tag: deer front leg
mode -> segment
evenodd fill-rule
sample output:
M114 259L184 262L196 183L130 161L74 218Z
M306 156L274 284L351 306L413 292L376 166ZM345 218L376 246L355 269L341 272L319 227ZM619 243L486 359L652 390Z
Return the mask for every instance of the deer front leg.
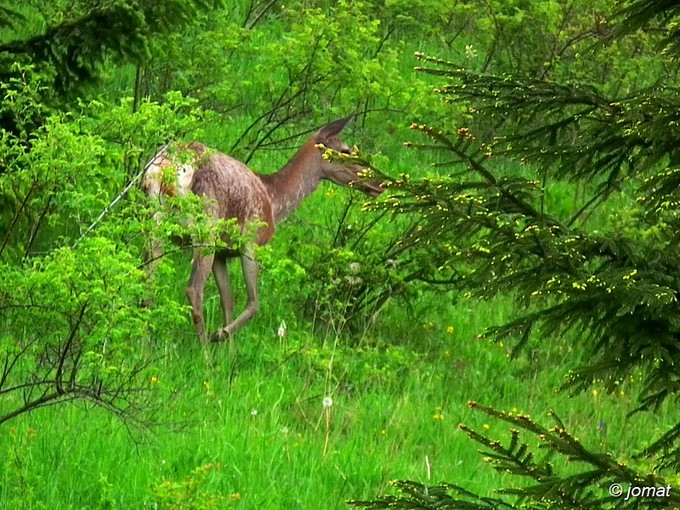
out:
M227 257L221 254L215 254L212 268L219 294L220 300L225 322L225 326L229 326L232 322L234 301L230 286L227 264Z
M186 289L186 294L192 309L192 316L200 342L205 345L207 342L203 312L204 288L212 267L214 258L214 253L207 255L202 254L197 248L194 252L194 258L192 264L192 271L188 287Z
M258 264L254 256L252 249L247 249L245 253L241 255L241 261L247 294L247 304L245 310L230 324L215 334L212 339L213 342L219 342L224 340L240 329L246 323L259 311L259 301L257 289L258 268Z

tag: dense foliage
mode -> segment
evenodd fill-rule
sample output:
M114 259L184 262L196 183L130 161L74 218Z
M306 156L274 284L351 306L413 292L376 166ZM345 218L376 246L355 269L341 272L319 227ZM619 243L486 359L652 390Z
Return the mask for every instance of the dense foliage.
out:
M434 1L312 2L175 0L169 2L84 0L45 2L0 2L0 380L0 431L55 404L82 402L85 415L96 416L93 406L119 417L125 425L178 424L199 415L197 405L216 410L227 428L249 402L232 389L244 372L257 374L254 399L266 406L260 390L281 375L281 393L270 403L272 422L284 415L282 431L258 430L265 439L232 451L273 458L267 447L281 438L289 464L304 447L304 432L321 432L321 457L351 492L355 481L333 457L333 444L351 435L357 423L404 405L404 381L458 388L487 357L461 355L468 337L455 338L454 315L473 315L483 300L505 300L514 310L479 338L490 338L517 358L516 385L523 384L523 364L551 364L536 353L549 351L572 368L563 386L575 395L597 387L622 396L634 377L643 380L638 397L624 412L655 413L678 404L678 252L677 35L674 3L647 1L502 1L440 2ZM160 226L150 220L161 206L144 200L136 186L148 158L168 141L200 139L258 168L281 166L301 137L328 119L353 114L347 140L362 144L362 151L345 157L379 169L389 189L379 201L366 203L350 192L324 187L277 237L282 242L259 253L270 306L244 334L260 353L261 367L249 359L228 365L221 351L190 356L193 333L181 292L188 262L182 248L168 244L160 261L149 261L146 249L149 237L212 236L196 201L176 202ZM592 446L553 412L554 427L541 425L542 420L471 403L472 410L514 428L502 441L462 426L497 471L522 476L524 486L506 477L500 494L479 493L462 483L437 485L427 482L393 482L401 494L351 502L367 508L586 508L678 506L677 494L617 501L605 493L610 484L668 486L680 466L680 422L612 454ZM221 508L239 504L241 496L212 453L183 452L136 506L150 508ZM21 509L50 506L33 492L41 483L23 461L31 456L32 427L21 440L13 427L11 453L0 474L0 500ZM125 509L123 491L103 475L75 505ZM356 401L385 386L395 391L394 401L356 419L349 411L342 416L333 400ZM201 390L179 414L169 403L186 388L163 386L160 367L171 367ZM418 456L424 449L408 424L402 424L403 446L413 442ZM379 450L395 415L373 432ZM445 339L434 345L421 340L439 326ZM369 489L374 494L392 474L387 466ZM198 439L208 443L217 424L205 422ZM447 371L439 380L437 357L441 349ZM452 430L441 429L435 444L447 442ZM211 376L227 380L218 396ZM148 265L157 265L155 279L144 274ZM444 411L437 407L431 421L443 421ZM309 402L324 402L319 417ZM547 395L558 384L534 388ZM247 408L250 427L259 411ZM502 382L488 381L491 395ZM429 321L439 312L444 326Z
M102 114L101 105L93 101L78 112L46 114L43 123L27 134L29 139L4 131L2 141L4 171L0 176L1 216L3 224L0 257L3 276L0 292L0 312L3 319L0 388L5 400L0 422L36 408L74 399L85 399L134 421L144 421L144 410L149 403L143 393L146 385L144 373L157 355L141 347L163 330L170 330L183 321L182 306L165 299L153 311L139 305L153 289L147 285L142 263L143 237L150 227L134 201L110 212L109 204L129 178L123 170L125 159L137 159L148 143L158 143L171 132L178 133L195 121L188 103L177 97L163 106L146 104L133 115L125 105ZM16 116L42 108L33 92L42 88L41 75L32 67L17 67L23 81L12 82L18 93L5 89L5 110ZM126 123L138 137L116 143L115 136Z
M638 1L625 8L617 37L660 17L671 27L654 43L665 45L669 55L663 72L626 89L579 76L579 81L510 74L483 74L444 60L418 55L426 64L417 70L450 80L437 90L446 103L467 108L447 126L412 125L430 139L430 143L408 143L417 150L435 150L445 155L458 172L445 178L419 179L403 176L392 183L393 196L376 207L420 217L422 223L401 242L427 262L434 275L446 276L471 298L489 299L500 293L511 293L522 312L485 334L497 341L513 341L516 355L534 339L584 343L588 353L582 365L570 372L564 386L574 392L585 391L597 382L613 394L635 373L643 374L644 383L635 412L657 410L668 400L677 406L680 357L678 319L677 203L677 90L670 85L677 79L674 48L673 7ZM471 438L484 446L495 468L533 479L533 485L499 491L520 496L515 503L476 496L457 486L442 486L429 496L427 487L400 482L403 496L353 503L364 508L482 508L503 506L541 508L610 508L646 504L676 507L675 496L646 493L647 498L617 501L604 489L613 482L627 482L632 487L660 487L668 484L659 473L674 474L680 465L680 422L654 439L636 457L654 462L658 471L647 474L630 470L606 454L588 451L557 422L556 428L546 429L526 417L509 415L490 409L486 411L536 436L550 453L535 463L534 452L514 429L508 446L466 429ZM571 464L588 464L584 472L558 474L550 458L555 452L566 456ZM555 201L555 189L575 184L581 187L570 203ZM463 495L463 500L449 497L446 488Z

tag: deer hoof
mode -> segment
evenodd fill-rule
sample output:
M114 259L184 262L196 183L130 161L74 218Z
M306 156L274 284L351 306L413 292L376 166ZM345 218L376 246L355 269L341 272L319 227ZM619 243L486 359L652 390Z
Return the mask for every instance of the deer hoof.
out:
M226 341L231 335L231 331L230 333L229 328L225 327L215 332L211 337L211 342L214 343L220 343Z

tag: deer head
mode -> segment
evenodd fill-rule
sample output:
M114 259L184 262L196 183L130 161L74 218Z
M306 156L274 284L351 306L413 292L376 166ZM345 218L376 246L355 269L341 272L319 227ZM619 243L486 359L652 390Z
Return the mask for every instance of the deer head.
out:
M321 179L329 180L341 186L354 188L372 197L380 195L384 190L381 186L381 182L374 179L366 179L361 173L366 169L359 165L349 165L331 161L322 158L320 166L321 170ZM316 145L323 145L323 147L345 154L351 154L351 149L339 138L339 134L348 122L351 117L347 117L333 122L325 126L315 133L313 140ZM321 152L326 149L320 148Z

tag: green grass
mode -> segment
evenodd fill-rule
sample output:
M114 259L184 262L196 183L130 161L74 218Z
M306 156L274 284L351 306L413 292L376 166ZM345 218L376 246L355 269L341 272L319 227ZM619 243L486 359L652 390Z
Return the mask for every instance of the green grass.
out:
M509 411L526 412L547 425L547 411L553 407L576 436L584 437L587 446L626 451L643 444L650 430L661 430L670 415L666 412L626 419L635 382L622 387L623 396L598 393L573 397L553 393L570 363L551 364L575 354L568 346L555 341L533 356L509 361L506 346L474 339L480 328L503 317L510 309L502 300L491 304L462 302L455 306L430 298L430 309L417 318L408 318L397 308L387 309L371 346L348 347L345 338L317 338L303 321L291 326L283 339L276 336L277 315L285 310L269 308L274 292L264 288L264 312L238 336L238 354L232 359L223 345L211 348L207 358L196 343L190 324L157 367L150 385L165 404L153 417L159 424L146 433L134 429L132 435L106 412L71 405L42 410L22 417L0 431L0 450L5 460L0 481L0 507L9 509L154 508L152 490L164 481L185 482L197 466L220 465L206 470L206 478L197 485L199 493L233 496L225 507L248 509L262 508L341 509L348 498L369 498L386 490L388 480L406 478L426 481L429 461L431 482L448 481L485 493L511 481L484 467L473 443L457 428L460 422L503 439L510 428L470 410L465 404L469 399ZM608 424L608 433L598 433L599 419ZM334 405L324 409L323 397L331 397Z

